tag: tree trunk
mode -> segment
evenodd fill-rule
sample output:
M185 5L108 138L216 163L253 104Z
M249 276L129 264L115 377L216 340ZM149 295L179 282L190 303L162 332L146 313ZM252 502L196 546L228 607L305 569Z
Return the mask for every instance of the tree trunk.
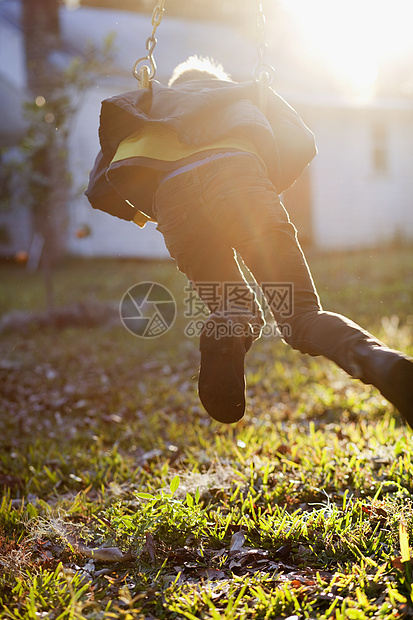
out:
M44 114L44 134L48 145L39 161L35 163L35 172L46 177L48 181L41 198L34 206L34 219L35 232L44 239L42 263L49 266L62 257L66 250L67 206L69 196L67 162L67 141L63 134L64 129L56 130L51 114ZM56 84L56 70L51 62L52 54L61 48L58 0L22 0L22 24L24 39L28 88L34 100L42 96L47 103L52 97Z
M22 25L24 37L27 78L28 87L33 94L39 93L46 96L53 87L53 73L50 63L50 54L60 48L60 28L58 6L57 0L22 0Z

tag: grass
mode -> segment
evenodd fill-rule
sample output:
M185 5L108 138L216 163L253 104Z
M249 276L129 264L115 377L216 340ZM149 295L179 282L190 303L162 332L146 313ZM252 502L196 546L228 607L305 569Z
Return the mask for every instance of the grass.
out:
M182 337L188 320L183 317L185 280L171 262L70 259L57 268L54 279L57 306L95 300L117 307L125 291L135 283L152 279L173 291L180 312L173 329L159 338L147 341L130 335L117 321L92 327L71 324L4 330L0 342L0 488L0 617L11 620L64 619L234 619L318 618L323 619L406 618L413 617L412 574L409 543L413 534L413 454L410 431L376 390L353 381L327 360L302 356L273 338L261 338L247 356L248 406L244 420L227 428L209 419L198 402L196 388L199 357L196 338ZM413 247L336 255L308 256L325 308L347 314L391 345L413 354ZM24 310L34 315L45 310L42 278L13 263L3 263L0 284L0 313Z

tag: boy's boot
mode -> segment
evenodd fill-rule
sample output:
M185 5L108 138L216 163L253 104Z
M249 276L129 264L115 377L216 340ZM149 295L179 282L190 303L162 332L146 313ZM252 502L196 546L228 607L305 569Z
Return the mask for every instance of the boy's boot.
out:
M245 410L245 387L244 364L245 355L255 339L259 337L262 327L261 319L242 321L240 316L232 317L218 312L213 314L207 319L200 337L200 344L201 360L198 383L198 392L202 404L210 416L219 422L232 423L239 421L243 417Z
M413 427L413 359L383 345L366 341L360 341L353 348L353 358L356 368L354 375L365 383L374 385L388 401L395 406L411 427Z

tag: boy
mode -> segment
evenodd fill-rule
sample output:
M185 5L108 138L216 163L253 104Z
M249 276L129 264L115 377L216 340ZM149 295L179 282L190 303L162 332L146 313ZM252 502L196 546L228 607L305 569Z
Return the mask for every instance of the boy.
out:
M269 88L264 111L260 109L260 90L256 83L234 83L220 66L207 59L192 57L175 69L167 88L154 81L150 88L118 96L103 102L100 129L101 150L92 173L87 195L93 206L143 226L148 219L156 221L170 253L211 311L200 337L201 361L198 384L200 400L209 414L219 422L232 423L241 419L245 410L244 357L254 341L259 337L264 324L261 308L240 270L236 253L240 255L261 289L286 342L303 353L326 356L353 377L374 385L400 412L413 427L413 360L386 346L346 317L323 311L294 227L278 196L294 182L316 153L313 135L290 106Z

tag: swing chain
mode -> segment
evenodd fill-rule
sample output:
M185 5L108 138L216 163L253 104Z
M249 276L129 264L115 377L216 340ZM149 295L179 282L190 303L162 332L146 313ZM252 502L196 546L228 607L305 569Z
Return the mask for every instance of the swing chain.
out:
M258 38L261 44L265 42L265 16L264 14L262 0L256 0L256 8L257 26Z
M257 44L258 62L255 69L253 77L256 82L268 86L272 84L275 72L274 67L265 60L268 47L267 43L265 41L265 17L262 0L256 0L256 6L258 42Z
M157 28L160 24L165 10L165 4L166 0L158 0L152 14L151 23L153 28L151 34L146 41L146 47L148 54L138 59L134 64L132 72L134 76L139 82L139 88L149 88L149 81L154 78L157 68L153 53L157 42L155 35ZM141 63L146 63L142 65Z

